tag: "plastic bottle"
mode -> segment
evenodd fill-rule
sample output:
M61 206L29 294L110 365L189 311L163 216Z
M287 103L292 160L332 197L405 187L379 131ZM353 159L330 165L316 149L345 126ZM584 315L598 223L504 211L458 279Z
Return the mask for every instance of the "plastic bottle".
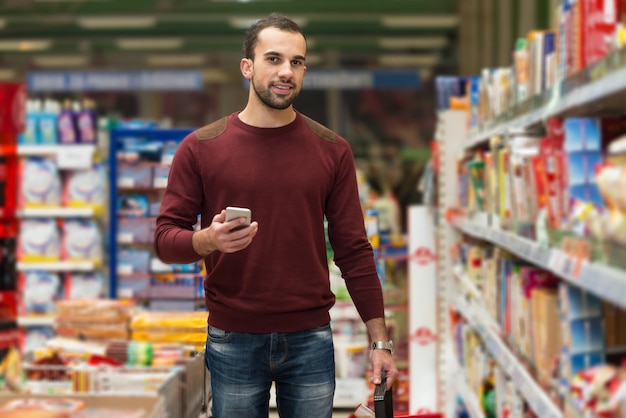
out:
M38 122L38 144L56 144L59 142L58 137L58 117L60 109L59 103L50 99L46 99L44 102L43 107L39 113Z
M79 111L77 120L79 137L79 143L95 144L97 140L97 118L94 101L90 99L84 99L82 110Z
M70 144L77 143L78 139L76 119L76 114L73 108L72 100L68 99L64 101L62 109L58 116L58 127L59 143L64 144Z
M38 142L38 123L41 110L41 102L38 100L27 100L26 105L25 126L25 130L18 135L18 143L22 145L30 145Z

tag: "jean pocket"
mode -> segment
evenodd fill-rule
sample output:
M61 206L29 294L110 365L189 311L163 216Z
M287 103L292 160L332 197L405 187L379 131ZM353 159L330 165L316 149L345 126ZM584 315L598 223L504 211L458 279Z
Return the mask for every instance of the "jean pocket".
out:
M208 326L207 335L208 333L208 338L211 342L218 343L224 343L230 341L232 338L234 333L232 332L223 330L212 326Z

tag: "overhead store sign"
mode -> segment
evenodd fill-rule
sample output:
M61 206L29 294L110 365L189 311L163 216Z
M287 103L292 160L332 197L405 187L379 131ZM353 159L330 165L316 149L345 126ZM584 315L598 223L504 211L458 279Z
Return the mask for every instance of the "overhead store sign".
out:
M29 92L95 91L190 91L203 89L203 80L201 71L190 70L178 71L69 71L65 72L55 71L38 71L27 73L27 88Z
M370 89L414 89L420 86L421 79L418 71L404 71L400 70L390 71L346 70L310 70L305 73L303 88L310 90L325 90L330 89L347 90ZM249 79L242 78L245 88L249 87Z
M351 90L368 88L379 89L398 89L417 88L420 84L420 76L418 71L404 71L400 70L380 71L356 70L309 70L304 77L304 88L309 89L330 89Z

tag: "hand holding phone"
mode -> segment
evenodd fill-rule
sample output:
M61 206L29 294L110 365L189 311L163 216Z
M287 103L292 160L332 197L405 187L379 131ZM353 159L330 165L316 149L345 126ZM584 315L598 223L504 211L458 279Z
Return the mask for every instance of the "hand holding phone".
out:
M231 231L234 231L242 229L250 225L251 221L251 210L247 208L243 208L239 207L230 206L226 208L226 221L230 221L239 218L244 218L245 222L232 229Z

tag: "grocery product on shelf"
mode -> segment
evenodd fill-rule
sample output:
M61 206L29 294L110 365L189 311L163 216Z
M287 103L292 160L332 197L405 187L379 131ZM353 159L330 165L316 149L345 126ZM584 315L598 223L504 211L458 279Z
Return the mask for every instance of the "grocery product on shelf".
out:
M170 265L160 262L154 253L152 243L156 218L158 214L161 196L165 188L170 164L177 145L189 131L185 129L162 129L152 124L135 121L112 130L110 158L111 173L110 204L112 216L111 226L113 237L110 247L111 260L110 293L113 297L133 299L152 310L177 311L204 311L201 267L199 263L184 265Z
M623 234L623 150L625 119L620 104L626 91L624 49L613 41L622 30L618 24L617 1L559 2L559 26L546 31L533 31L517 42L510 67L484 70L479 76L438 80L440 119L437 160L439 218L447 220L440 227L440 267L448 296L443 302L451 307L453 321L450 336L468 384L449 384L447 393L458 394L475 417L491 415L481 402L483 392L479 383L487 375L492 361L498 416L525 408L540 417L583 416L619 416L622 397L615 388L622 386L625 352L618 327L626 327L623 316L626 291Z

